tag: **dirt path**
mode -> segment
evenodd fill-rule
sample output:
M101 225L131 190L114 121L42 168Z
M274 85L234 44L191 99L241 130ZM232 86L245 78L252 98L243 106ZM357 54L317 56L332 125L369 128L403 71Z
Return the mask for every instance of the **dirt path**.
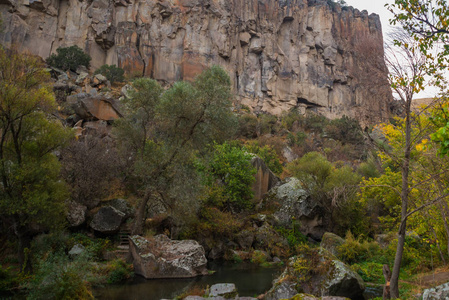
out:
M439 271L441 272L436 271L436 273L432 274L425 275L419 276L411 282L409 281L404 281L402 282L407 282L413 284L418 285L424 288L428 288L437 286L444 283L449 282L449 271Z

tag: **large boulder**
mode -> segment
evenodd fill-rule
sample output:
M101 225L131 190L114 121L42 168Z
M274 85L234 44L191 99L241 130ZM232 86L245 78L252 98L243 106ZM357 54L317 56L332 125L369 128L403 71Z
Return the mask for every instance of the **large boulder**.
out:
M70 200L67 204L67 208L68 208L66 217L70 225L70 227L76 227L81 225L86 221L86 217L87 207L77 202L71 201Z
M207 261L205 255L204 248L195 241L191 240L186 240L180 241L170 240L166 235L158 235L150 239L135 235L130 238L130 250L133 260L134 272L148 279L161 278L186 278L209 274L206 267Z
M364 283L360 276L324 249L320 248L306 248L299 256L293 257L289 260L287 267L280 277L276 279L272 288L266 293L266 300L275 300L289 298L293 297L299 291L318 297L328 296L345 297L352 299L363 299L363 293L365 289Z
M423 293L422 300L438 300L449 299L449 283L445 283L445 284L432 288L424 290Z
M345 243L345 240L339 236L335 234L328 232L326 232L323 236L321 241L320 246L328 251L332 254L336 256L340 255L339 254L338 247Z
M273 300L288 299L294 297L298 292L296 288L296 283L292 281L289 280L283 281L276 280L275 285L267 292L265 296L265 300ZM281 277L286 276L283 274L287 271L283 271L285 272L281 275Z
M271 203L279 203L280 207L274 214L274 217L278 220L279 225L287 227L292 227L294 222L299 222L301 233L315 240L320 240L325 231L325 210L315 201L311 198L307 192L302 188L299 180L293 177L286 179L283 183L271 189L265 200L267 206Z
M112 199L114 200L110 200L107 204L112 207L125 214L125 218L128 218L134 216L135 212L134 208L125 200L123 199Z
M215 284L210 287L210 290L209 297L223 297L229 299L229 298L233 298L237 296L237 290L235 284L231 283L221 283L219 284Z
M103 234L113 234L118 232L122 223L125 219L125 213L122 212L111 206L106 206L100 208L94 215L92 220L89 226L94 229L94 230Z
M72 107L75 112L81 119L91 121L101 120L106 121L112 121L117 119L121 117L122 115L119 110L117 105L114 100L105 97L101 95L97 96L93 96L87 93L81 93L67 97L67 101Z

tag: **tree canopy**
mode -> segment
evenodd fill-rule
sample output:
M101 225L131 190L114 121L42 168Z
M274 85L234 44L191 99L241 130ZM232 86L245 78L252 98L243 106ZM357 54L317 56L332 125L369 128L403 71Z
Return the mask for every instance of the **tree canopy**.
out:
M196 176L193 160L195 153L204 151L213 141L222 142L227 138L231 137L234 131L236 120L231 110L232 100L231 86L229 77L224 70L217 66L213 66L198 76L193 83L178 82L165 92L155 80L144 78L134 81L130 97L126 105L127 109L127 116L118 122L116 133L125 148L131 151L132 163L130 168L136 192L140 193L143 199L139 207L135 232L141 231L143 219L145 218L146 206L149 200L160 201L166 208L170 209L174 207L173 203L174 199L184 199L178 202L176 207L182 207L182 203L193 197L188 197L198 192L193 187Z
M59 180L59 162L53 152L71 137L71 133L64 128L59 122L49 115L55 107L55 101L49 84L49 74L44 69L38 58L1 48L0 53L0 207L2 219L11 224L15 234L19 240L19 258L21 265L25 263L24 251L29 245L29 240L33 233L33 226L54 227L60 225L63 220L64 200L67 195L64 183Z

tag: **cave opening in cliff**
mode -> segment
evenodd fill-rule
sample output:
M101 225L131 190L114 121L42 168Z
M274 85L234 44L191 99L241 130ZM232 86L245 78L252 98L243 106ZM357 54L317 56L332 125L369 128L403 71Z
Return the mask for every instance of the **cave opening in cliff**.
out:
M297 105L303 104L306 105L306 109L312 109L322 107L324 107L320 105L312 102L311 102L304 98L298 97L297 100Z

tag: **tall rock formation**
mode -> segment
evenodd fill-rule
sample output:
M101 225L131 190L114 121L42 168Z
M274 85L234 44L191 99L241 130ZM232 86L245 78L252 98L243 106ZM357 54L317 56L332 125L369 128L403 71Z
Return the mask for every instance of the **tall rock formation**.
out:
M278 114L294 107L299 107L303 110L312 109L332 118L344 115L356 118L365 124L387 119L391 94L384 70L380 83L373 85L369 83L370 71L363 66L364 56L357 52L357 44L365 38L382 42L381 24L377 15L338 5L329 0L0 0L0 10L3 21L3 31L0 35L0 42L5 45L16 44L20 47L45 58L62 46L78 45L92 56L92 67L96 68L104 64L116 64L130 73L141 74L169 83L179 80L190 80L205 68L213 64L221 65L231 77L237 99L254 110Z

